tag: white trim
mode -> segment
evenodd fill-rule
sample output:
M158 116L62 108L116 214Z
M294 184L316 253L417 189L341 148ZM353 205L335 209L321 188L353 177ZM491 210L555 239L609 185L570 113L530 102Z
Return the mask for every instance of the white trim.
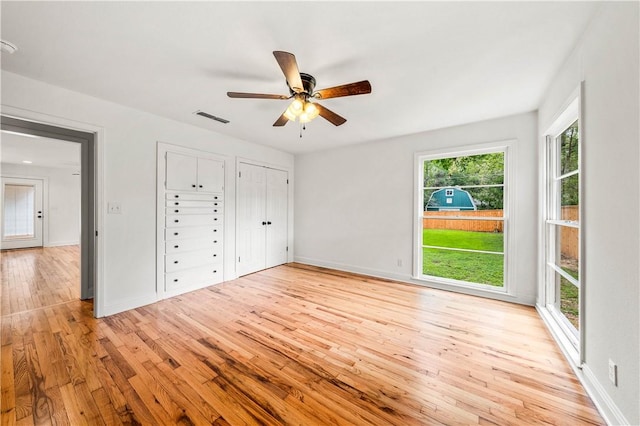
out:
M584 231L579 222L548 219L551 215L549 200L551 196L550 180L557 182L568 176L578 175L582 170L582 163L581 152L584 145L582 107L584 82L581 83L566 100L558 111L547 130L542 136L541 145L541 166L540 229L539 274L540 280L538 301L539 311L544 314L545 323L555 337L556 333L562 335L556 339L562 351L571 355L566 357L571 363L579 367L585 362L585 282ZM549 225L556 227L561 226L576 228L579 232L579 281L575 280L555 265L550 265L548 261L549 251L552 244L550 238L551 229ZM579 288L579 328L575 334L572 327L561 323L563 318L556 318L559 314L554 315L549 306L551 275L554 271ZM551 173L552 162L554 158L551 148L556 142L557 137L576 121L578 119L579 133L578 169L558 177ZM584 221L584 204L581 201L579 209L580 221ZM579 192L579 199L583 201L583 179L580 179ZM575 342L569 332L576 336Z
M76 240L74 241L62 241L50 242L43 247L55 247L66 246L79 245L81 241Z
M515 164L516 160L517 140L513 139L504 140L472 145L465 145L418 152L414 153L414 209L413 246L413 272L412 279L446 286L449 290L456 287L477 289L482 294L493 294L498 293L513 296L515 278L515 270L514 263L517 258L516 254L515 233L515 222L510 218L515 206L515 198L511 192L516 186L516 177L514 172L517 168ZM503 275L504 279L503 286L498 287L455 280L423 275L422 270L422 242L421 233L424 214L424 161L455 156L469 156L493 153L504 152L504 176L503 193L504 201L502 217L492 218L480 220L502 220L504 237L503 244L504 268ZM476 217L464 217L464 219L476 220ZM454 216L446 218L457 218Z
M518 297L499 291L493 291L481 289L478 285L470 286L465 286L463 281L456 285L452 285L442 281L419 279L413 276L406 274L391 273L386 271L370 268L363 268L359 266L339 263L335 262L312 258L302 257L296 257L294 261L303 264L328 268L340 271L348 272L370 276L376 278L393 280L404 283L444 291L449 291L457 293L514 303L529 306L535 306L535 296L524 297L521 295Z
M578 362L580 357L577 350L567 352L567 348L571 349L571 345L564 342L567 338L564 332L558 328L556 321L551 316L546 307L536 304L536 309L568 363L590 398L605 421L607 425L627 425L631 424L624 415L606 391L590 368L587 364L581 364Z

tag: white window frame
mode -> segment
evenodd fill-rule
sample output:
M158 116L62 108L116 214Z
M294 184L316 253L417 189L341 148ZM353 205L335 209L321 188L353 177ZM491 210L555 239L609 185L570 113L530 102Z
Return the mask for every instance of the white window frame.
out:
M507 140L475 145L462 146L417 152L414 155L414 206L413 279L419 281L435 283L444 288L448 287L453 290L462 288L471 289L490 294L505 294L513 296L513 287L514 278L512 274L515 269L511 263L516 259L511 254L511 249L515 247L512 217L514 198L510 193L515 187L515 158L516 140ZM504 282L502 288L486 284L473 283L447 278L423 275L423 251L422 238L424 210L424 161L452 157L469 156L494 153L504 153L504 188L503 217L498 219L503 220L503 248Z
M563 105L550 127L543 134L542 140L543 150L541 170L542 170L541 242L540 286L539 309L547 325L565 354L576 366L580 366L583 362L585 339L585 293L584 230L582 226L584 222L583 179L579 180L579 219L578 223L550 218L553 206L550 200L552 189L550 183L550 178L562 179L576 174L583 175L582 149L584 142L582 106L582 85L577 88ZM578 281L559 268L550 264L549 259L553 252L552 247L555 242L555 229L559 225L578 229L579 249L579 257ZM553 176L551 168L557 166L552 148L557 137L577 120L578 122L579 145L578 160L578 169L561 176ZM573 284L578 284L579 292L579 329L576 333L565 317L552 306L552 300L555 289L552 278L556 272Z

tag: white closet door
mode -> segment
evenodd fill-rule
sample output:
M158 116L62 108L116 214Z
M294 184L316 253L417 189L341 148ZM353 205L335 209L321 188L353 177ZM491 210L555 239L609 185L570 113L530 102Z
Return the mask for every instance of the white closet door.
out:
M8 249L36 247L43 247L43 181L36 179L10 178L2 178L2 240L1 249Z
M266 267L268 268L283 264L287 262L287 253L288 185L287 181L288 177L287 172L273 169L266 169L266 216L267 220L266 233Z
M265 268L265 262L266 236L265 232L266 224L265 209L266 205L265 200L266 168L240 163L238 180L236 213L238 266L237 270L239 277Z
M170 152L166 152L166 190L185 191L196 191L197 187L197 177L196 173L197 169L197 159L196 157Z
M207 192L222 192L224 183L224 163L221 161L212 160L203 158L197 158L197 171L198 191Z

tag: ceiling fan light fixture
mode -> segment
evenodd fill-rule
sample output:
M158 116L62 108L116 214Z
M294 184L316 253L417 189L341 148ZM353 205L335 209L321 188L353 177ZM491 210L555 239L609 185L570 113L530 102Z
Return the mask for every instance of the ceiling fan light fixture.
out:
M315 104L310 102L307 102L304 107L304 111L305 115L309 117L309 121L314 119L315 118L319 115L319 110Z

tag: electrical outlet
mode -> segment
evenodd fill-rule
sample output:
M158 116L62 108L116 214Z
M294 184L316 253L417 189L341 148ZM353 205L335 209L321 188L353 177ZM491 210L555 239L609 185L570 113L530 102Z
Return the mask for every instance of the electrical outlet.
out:
M608 373L609 379L616 387L617 385L617 365L612 361L614 360L609 359L608 368Z
M121 204L118 202L109 202L107 208L108 206L108 214L121 214Z

